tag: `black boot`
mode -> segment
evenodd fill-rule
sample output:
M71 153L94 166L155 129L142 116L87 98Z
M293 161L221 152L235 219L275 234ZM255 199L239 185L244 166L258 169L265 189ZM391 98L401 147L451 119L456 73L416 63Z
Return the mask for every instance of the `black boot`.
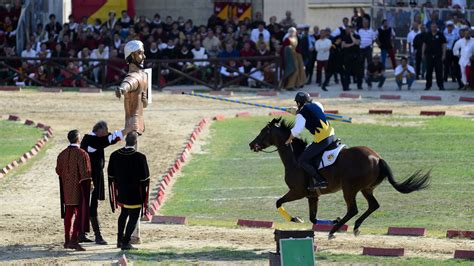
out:
M94 241L88 238L87 237L86 233L82 233L82 231L79 235L77 242L80 243L90 243L94 242Z
M136 248L130 244L130 236L125 236L123 239L121 246L121 250L135 250L138 248Z
M98 217L92 217L90 218L92 227L95 235L95 243L101 245L106 245L108 244L103 238L101 235L99 223Z
M318 189L323 189L327 188L328 183L327 182L323 177L322 178L318 172L314 177L310 178L309 182L309 186L308 189L310 192L314 192Z
M118 235L117 240L117 248L121 248L122 247L123 237L122 235Z

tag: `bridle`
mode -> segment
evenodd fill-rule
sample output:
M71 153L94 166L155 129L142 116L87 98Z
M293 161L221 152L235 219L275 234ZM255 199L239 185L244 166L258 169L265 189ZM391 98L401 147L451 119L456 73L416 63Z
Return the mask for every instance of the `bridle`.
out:
M268 154L274 153L278 151L279 150L278 145L275 150L270 151L266 151L262 149L263 150L259 150L259 152L262 152ZM287 145L290 146L290 147L293 152L293 148L292 144ZM271 130L269 126L267 126L267 127L269 131ZM258 146L258 143L257 144Z

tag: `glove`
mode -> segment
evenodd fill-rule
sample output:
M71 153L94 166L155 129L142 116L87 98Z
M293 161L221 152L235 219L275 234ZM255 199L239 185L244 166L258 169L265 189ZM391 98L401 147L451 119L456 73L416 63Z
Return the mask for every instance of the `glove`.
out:
M121 130L115 130L113 134L111 135L113 135L113 139L118 142L119 140L120 142L123 138L123 135Z
M286 112L287 112L293 115L296 115L298 109L294 107L288 107L287 109L286 107Z
M122 94L123 94L123 90L119 87L118 86L115 90L115 93L116 97L120 99Z

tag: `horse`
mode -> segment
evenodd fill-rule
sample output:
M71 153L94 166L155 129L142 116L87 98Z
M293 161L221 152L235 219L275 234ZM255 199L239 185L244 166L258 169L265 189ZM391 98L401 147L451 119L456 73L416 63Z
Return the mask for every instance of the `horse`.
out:
M386 178L389 182L398 192L406 194L428 188L431 178L429 172L422 174L421 170L415 172L404 181L400 183L396 181L388 164L382 157L370 148L363 146L342 149L333 165L319 170L320 174L329 182L327 188L321 189L316 193L311 193L307 190L309 177L298 163L298 159L308 144L303 139L295 138L289 146L284 143L289 137L293 123L281 119L281 117L274 119L265 126L254 140L249 143L250 149L255 152L262 151L271 146L275 146L284 165L285 171L285 181L289 189L287 193L276 201L276 207L282 216L289 222L302 223L302 219L288 214L282 205L287 202L298 200L307 197L309 207L309 218L313 225L317 223L317 212L319 196L336 192L341 190L347 207L346 214L342 219L338 218L333 221L333 226L329 233L328 239L335 238L334 234L347 222L359 213L356 202L356 195L360 191L368 202L368 209L356 220L353 233L357 237L360 233L360 226L367 217L377 210L380 206L373 194L374 189Z

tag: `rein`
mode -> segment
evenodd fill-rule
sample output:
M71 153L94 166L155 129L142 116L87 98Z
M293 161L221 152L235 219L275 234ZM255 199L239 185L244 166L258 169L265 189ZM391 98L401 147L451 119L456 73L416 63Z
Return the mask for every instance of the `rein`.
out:
M278 146L275 150L271 151L267 151L261 150L261 152L269 154L273 153L278 151ZM291 144L288 145L291 149L293 153L293 145Z

